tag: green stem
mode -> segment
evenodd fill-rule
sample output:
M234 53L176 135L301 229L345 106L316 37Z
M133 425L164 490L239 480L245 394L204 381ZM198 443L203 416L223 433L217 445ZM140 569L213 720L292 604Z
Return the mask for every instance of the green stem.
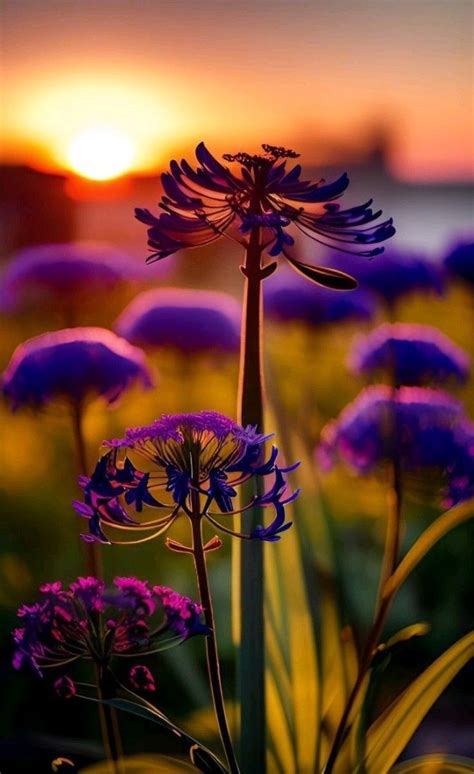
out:
M193 511L191 518L193 542L193 554L201 604L204 610L205 621L210 630L210 634L206 638L207 667L213 703L222 743L225 753L230 774L239 774L239 769L233 747L226 715L215 626L212 601L209 584L202 534L202 515L200 509L198 492L193 491L191 496Z
M240 751L243 774L264 774L266 767L265 663L264 618L264 563L263 544L259 541L240 541L240 636L239 695L241 706ZM244 426L253 424L259 432L263 432L263 393L262 340L262 294L261 253L259 229L255 227L251 233L244 266L245 284L242 329L238 411L239 422ZM255 508L242 515L242 531L248 534L262 521L261 509Z
M378 598L374 622L361 658L357 677L347 702L336 732L331 750L323 774L331 774L339 752L344 741L351 712L371 665L374 652L378 645L392 600L392 596L383 596L383 588L387 580L396 568L397 564L400 536L402 493L400 467L397 454L394 454L392 466L393 474L392 490L390 493L386 537Z
M111 763L114 774L121 774L120 760L123 755L117 718L115 710L106 704L99 704L99 713L101 728L105 750L107 757ZM107 699L111 699L115 697L115 685L113 677L107 667L101 667L96 667L97 677L98 698L101 700Z
M74 401L71 408L72 424L73 435L76 451L77 468L79 475L87 475L88 471L87 457L83 429L83 413L82 404L78 401ZM95 542L91 543L84 543L86 570L87 574L102 579L104 576L102 558L98 545Z
M99 717L104 747L107 755L112 762L121 756L121 740L117 717L114 709L103 705L99 705ZM72 404L72 421L73 433L76 449L77 467L80 475L87 475L88 470L86 449L83 430L83 412L81 403L77 401ZM102 559L98 545L94 543L85 543L86 573L100 579L104 578ZM104 687L112 685L110 676L98 668L97 673L99 698L110 698L110 696L103 696ZM119 770L114 763L114 774L120 774Z

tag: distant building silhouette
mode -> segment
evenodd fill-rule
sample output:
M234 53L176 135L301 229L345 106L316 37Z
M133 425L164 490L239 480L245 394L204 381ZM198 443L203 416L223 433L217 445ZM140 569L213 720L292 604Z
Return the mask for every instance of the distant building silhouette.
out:
M27 245L54 242L65 242L75 238L75 205L72 199L67 195L66 186L67 179L63 176L45 173L23 165L0 165L0 249L3 257Z

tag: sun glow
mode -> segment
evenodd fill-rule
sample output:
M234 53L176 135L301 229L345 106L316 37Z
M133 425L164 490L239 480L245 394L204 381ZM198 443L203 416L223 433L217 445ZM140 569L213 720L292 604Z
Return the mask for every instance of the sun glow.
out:
M73 171L84 177L94 180L108 180L119 176L130 170L134 161L135 151L132 141L123 133L111 126L103 125L89 126L79 131L73 138L68 149L68 161Z

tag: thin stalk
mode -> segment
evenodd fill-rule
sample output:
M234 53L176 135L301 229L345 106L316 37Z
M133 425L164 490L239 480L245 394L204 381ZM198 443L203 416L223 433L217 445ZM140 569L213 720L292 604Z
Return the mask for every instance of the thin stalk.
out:
M379 589L374 622L361 658L357 678L347 702L336 732L331 750L323 774L331 774L338 755L345 738L346 730L352 709L371 665L373 654L379 643L383 628L392 600L392 596L383 596L383 589L387 580L393 573L397 567L400 538L402 495L401 474L399 456L395 448L392 460L392 487L389 493L387 525L386 536Z
M106 754L112 766L113 774L121 774L122 768L120 764L120 760L123 755L117 718L115 710L106 704L99 704L99 714L102 733ZM101 700L115 698L115 692L114 680L107 667L96 667L98 690L98 698Z
M217 722L230 773L239 774L239 769L233 747L226 715L215 626L212 601L208 578L207 568L202 536L202 516L200 508L198 491L191 492L193 511L191 518L193 542L193 554L201 604L204 610L205 621L210 630L210 634L206 638L206 648L208 675Z
M259 541L248 540L239 542L240 558L240 654L238 679L239 683L238 693L241 704L240 755L243 774L264 774L266 767L265 659L264 620L264 563L263 544ZM256 425L258 432L263 432L263 390L262 341L262 295L261 252L259 229L255 227L251 233L243 269L245 277L241 346L241 358L239 384L238 416L241 425ZM261 522L261 509L255 508L242 515L242 531L248 534Z
M77 468L79 475L87 475L88 471L87 457L83 429L83 410L80 401L74 401L71 408L72 428L76 452ZM95 543L84 543L86 570L88 575L94 576L100 579L104 578L102 558L98 545Z
M119 727L115 709L99 704L99 717L104 747L107 756L113 764L115 752L119 758L122 747ZM77 401L72 404L72 422L73 434L76 450L77 467L80 475L87 475L88 470L86 449L83 428L83 412L81 403ZM86 543L85 546L87 574L100 579L104 579L102 557L96 543ZM102 698L105 677L101 676L98 670L98 698ZM114 763L114 774L120 774L119 770Z

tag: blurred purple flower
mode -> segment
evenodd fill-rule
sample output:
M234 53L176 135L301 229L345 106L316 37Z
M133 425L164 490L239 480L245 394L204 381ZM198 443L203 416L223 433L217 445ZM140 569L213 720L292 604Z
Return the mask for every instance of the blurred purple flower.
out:
M161 347L171 347L188 354L196 352L211 350L226 352L238 351L240 340L240 323L241 311L240 306L234 298L228 294L217 292L176 288L166 288L147 291L138 295L126 308L114 326L118 333L133 344L146 348Z
M316 452L316 458L321 467L328 469L339 458L361 474L369 474L396 456L403 472L419 474L436 471L440 476L444 502L449 505L474 496L474 426L465 416L461 404L445 393L422 387L403 387L395 391L389 386L376 385L363 390L356 399L343 410L337 419L328 423L321 433L321 443Z
M41 599L32 606L22 606L18 611L20 626L13 633L15 645L13 664L16 669L29 665L42 677L44 668L59 667L81 659L91 660L103 669L108 668L113 657L130 656L154 653L168 647L171 640L177 644L196 634L207 634L208 630L199 620L201 608L190 599L168 589L175 599L171 615L163 598L162 587L151 588L146 581L140 581L135 578L115 578L113 589L107 589L102 581L90 577L79 578L67 588L63 588L61 582L40 586ZM60 677L55 684L57 692L65 698L73 696L76 688L69 677ZM149 605L121 603L124 588L139 590L139 597L148 599ZM94 588L94 594L90 596L82 591Z
M310 325L318 325L349 320L371 320L375 314L377 303L376 296L369 291L359 289L345 293L337 293L330 289L307 283L298 277L286 272L282 272L270 280L265 290L265 311L270 318L280 321L296 320L304 322Z
M152 378L143 352L109 330L91 327L67 329L46 333L31 339L18 346L1 378L1 388L6 399L14 410L28 406L37 410L54 400L60 399L79 404L87 399L102 396L111 404L129 387L136 382L140 382L144 388L152 387Z
M469 285L474 286L474 240L459 241L460 242L452 247L444 259L444 265L450 275L463 281Z
M349 366L355 373L373 375L382 372L388 373L391 381L398 385L425 385L431 383L440 384L453 380L462 383L466 381L469 375L469 356L438 329L430 326L406 323L382 324L365 337L358 337L349 355Z
M129 678L131 685L137 690L145 692L154 692L156 689L156 684L154 676L146 666L142 665L134 665L130 671Z
M241 167L236 174L222 164L200 143L195 150L199 165L195 171L186 160L170 162L170 172L161 176L164 194L159 205L163 211L158 217L146 209L136 208L136 218L148 226L148 243L153 251L147 261L159 260L181 249L206 246L226 234L247 247L246 235L259 228L262 243L269 257L283 255L293 268L321 284L341 288L354 287L353 279L332 270L301 264L293 254L294 236L298 231L320 244L365 256L382 253L383 247L365 247L377 244L391 237L395 232L391 219L374 225L382 213L371 209L372 201L344 210L335 202L346 190L349 180L346 174L328 185L322 180L316 183L300 180L301 168L298 164L287 172L286 161L300 155L280 147L263 145L263 155L252 155L247 153L225 154L224 159ZM273 271L277 267L273 263L269 270Z
M4 311L14 311L28 305L40 303L67 305L77 308L92 301L96 303L112 290L130 281L145 279L145 275L140 265L132 261L128 255L105 244L86 242L73 242L62 244L47 244L26 248L17 253L8 264L0 280L0 309Z
M361 288L371 290L384 300L387 305L391 307L401 298L416 291L433 291L441 296L444 289L441 271L437 266L424 258L409 251L400 251L390 247L378 261L356 262L352 256L343 256L335 252L329 256L330 266L353 274L360 284Z
M193 499L196 492L205 497L201 515L220 530L240 537L276 541L291 524L285 522L284 505L296 498L297 492L288 495L284 473L294 468L279 468L276 464L278 452L274 446L267 462L263 458L263 445L269 436L258 435L251 426L245 429L223 415L208 410L193 414L164 415L148 426L128 429L123 439L104 442L111 450L100 459L92 476L81 478L80 483L84 491L84 501L73 504L80 516L88 519L90 534L82 537L91 541L110 542L103 529L104 525L132 530L141 529L155 530L155 537L167 531L181 513L194 518ZM257 527L250 536L235 532L216 520L216 516L243 512L256 505L274 506L275 518L267 528ZM237 487L252 478L260 479L272 475L275 482L265 494L257 495L242 509L234 511L233 501L237 494ZM133 504L136 512L142 511L143 505L164 510L165 516L142 525L133 519L125 507ZM118 455L130 449L143 459L149 470L141 471L134 467L128 456ZM156 490L161 490L160 499L155 498ZM167 544L175 548L174 540ZM210 510L213 505L218 513Z

